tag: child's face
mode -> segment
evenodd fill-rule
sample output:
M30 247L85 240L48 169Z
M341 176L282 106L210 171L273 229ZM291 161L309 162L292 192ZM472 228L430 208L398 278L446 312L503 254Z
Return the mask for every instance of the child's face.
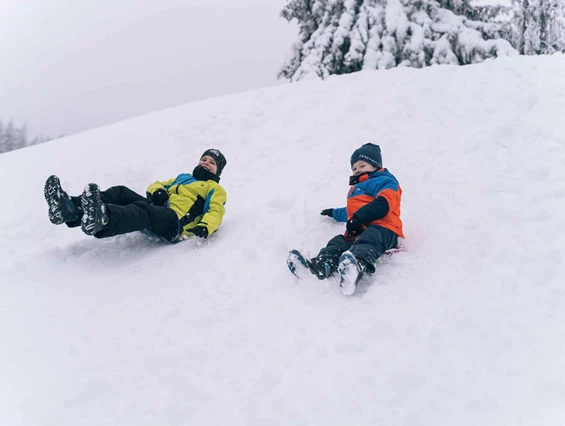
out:
M372 172L377 170L377 168L366 161L360 160L356 162L355 162L352 167L353 174L356 176L366 172Z
M210 172L214 174L217 174L217 166L216 162L213 157L205 155L199 161L198 165L201 166Z

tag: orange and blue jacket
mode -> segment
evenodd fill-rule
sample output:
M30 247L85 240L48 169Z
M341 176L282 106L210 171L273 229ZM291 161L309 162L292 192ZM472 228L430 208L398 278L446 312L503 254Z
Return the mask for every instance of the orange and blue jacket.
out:
M375 201L380 197L386 198L385 209L386 214L382 217L375 218L363 224L368 226L375 225L381 226L390 230L400 237L404 237L400 215L400 207L402 190L397 180L388 170L383 168L377 171L366 174L360 176L357 183L350 188L347 198L347 206L342 208L333 209L333 218L337 221L342 222L346 222L361 208ZM386 203L388 203L388 209L386 209Z

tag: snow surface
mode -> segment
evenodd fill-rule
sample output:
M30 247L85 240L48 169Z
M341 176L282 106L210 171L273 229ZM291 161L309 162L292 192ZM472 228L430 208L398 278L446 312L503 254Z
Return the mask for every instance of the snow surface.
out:
M0 425L563 425L565 421L565 116L565 55L504 58L472 66L374 71L253 91L177 107L0 156L0 179L3 183L0 219ZM91 180L105 187L123 183L142 193L151 182L191 171L202 151L210 147L220 148L229 160L221 181L228 193L226 220L218 233L206 241L191 239L179 245L166 245L138 233L100 240L49 222L43 194L44 179L56 172L69 192L77 195ZM392 255L352 298L341 296L335 279L320 283L314 276L298 282L288 271L283 258L292 247L312 255L344 227L318 214L323 209L345 204L351 151L369 140L382 145L384 164L401 181L407 252Z

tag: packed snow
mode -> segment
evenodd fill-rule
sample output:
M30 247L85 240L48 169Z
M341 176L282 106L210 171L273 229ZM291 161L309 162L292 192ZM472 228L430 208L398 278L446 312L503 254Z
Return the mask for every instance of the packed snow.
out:
M0 156L0 179L3 183L0 219L0 424L13 426L44 425L427 425L563 425L565 417L565 143L565 55L503 58L471 66L373 71L246 92L169 109ZM219 148L229 160L220 180L228 194L224 224L211 238L169 245L138 233L100 240L49 222L42 187L49 174L58 174L66 191L78 195L90 181L104 188L122 183L143 194L150 183L192 171L204 149ZM295 279L283 260L291 248L312 256L345 226L320 215L321 209L343 206L348 189L349 155L366 141L381 145L384 165L398 178L403 190L402 210L406 251L385 259L350 298L340 294L337 280Z

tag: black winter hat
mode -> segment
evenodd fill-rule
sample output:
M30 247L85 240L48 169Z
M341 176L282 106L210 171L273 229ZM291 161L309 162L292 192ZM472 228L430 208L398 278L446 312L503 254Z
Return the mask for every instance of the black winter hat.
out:
M213 158L216 162L217 166L217 171L216 176L220 176L223 170L227 163L227 161L223 154L218 150L216 149L208 149L201 155L200 159L201 158L205 156L209 156Z
M380 147L377 145L372 143L368 143L354 151L351 157L350 162L351 168L355 162L360 161L365 161L370 164L380 169L382 168L382 159Z

